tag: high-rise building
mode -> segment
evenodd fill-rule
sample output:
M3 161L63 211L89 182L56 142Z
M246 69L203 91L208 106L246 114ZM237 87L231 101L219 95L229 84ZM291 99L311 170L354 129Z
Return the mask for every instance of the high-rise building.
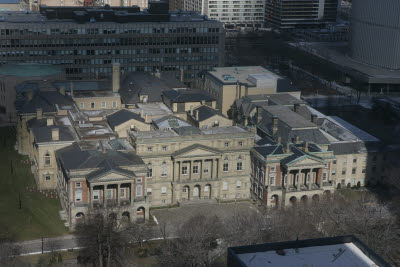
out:
M111 63L120 63L122 72L140 71L153 72L159 71L168 72L178 77L182 69L185 74L185 81L192 79L199 71L210 69L215 66L222 66L224 61L224 33L222 23L215 20L211 20L195 12L168 12L168 4L161 2L151 3L147 12L139 12L139 8L135 7L124 8L51 7L41 6L40 12L34 12L26 14L22 12L14 12L1 14L2 21L0 25L0 63L15 63L23 62L53 64L61 64L68 78L90 78L106 76L112 73Z
M170 4L170 9L172 10L178 9L190 11L197 11L204 15L207 15L209 18L218 20L224 23L227 28L235 26L248 27L262 27L264 23L265 5L265 1L261 0L190 0L173 0Z
M325 23L335 22L338 16L340 9L340 0L266 0L265 21L270 24L282 29L289 29L300 28L317 27Z

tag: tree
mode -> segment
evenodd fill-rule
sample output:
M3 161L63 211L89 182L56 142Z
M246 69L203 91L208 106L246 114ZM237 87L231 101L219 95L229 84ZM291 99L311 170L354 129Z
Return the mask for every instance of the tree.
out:
M122 221L117 219L117 214L110 210L92 210L91 212L84 221L77 224L75 231L77 238L78 245L83 248L79 254L81 263L91 263L96 266L103 267L104 265L108 267L113 266L123 266L125 261L127 260L127 251L126 249L129 244L122 226Z
M157 254L157 259L160 265L169 266L174 266L178 267L183 266L211 266L213 259L213 255L218 255L215 251L218 247L218 241L221 236L221 232L222 232L220 220L216 216L208 217L202 215L198 215L191 218L181 226L181 230L177 238L163 240L160 246L158 256Z
M0 237L0 266L10 266L12 265L14 261L16 256L18 256L21 252L21 247L16 244L13 239L9 235L5 234L1 234Z

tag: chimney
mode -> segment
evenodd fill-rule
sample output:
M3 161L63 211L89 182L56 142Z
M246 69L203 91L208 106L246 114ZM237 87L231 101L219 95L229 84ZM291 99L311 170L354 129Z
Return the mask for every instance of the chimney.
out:
M63 86L61 86L59 90L59 93L63 95L64 97L65 95L65 87Z
M294 142L295 144L299 143L299 139L300 141L299 136L296 135L294 138Z
M74 86L73 82L70 82L70 96L73 97L74 95Z
M257 106L256 109L257 118L256 122L257 124L261 122L262 118L262 107Z
M281 137L278 137L277 140L277 142L280 146L281 142Z
M197 122L199 119L199 110L195 110L195 118Z
M190 115L193 116L193 106L191 106L190 109Z
M313 124L317 124L317 122L318 116L314 114L311 114L311 121Z
M298 113L299 111L300 104L294 104L294 112Z
M57 128L53 128L52 131L52 140L54 141L58 141L59 139L59 129Z
M182 69L180 69L180 82L182 82L183 84L184 80L184 70Z
M33 92L31 88L29 88L28 87L27 92L28 101L31 101L33 98Z
M245 96L248 96L248 87L249 86L245 85Z
M290 144L288 143L286 143L285 153L288 154L290 153Z
M113 92L118 92L120 88L120 63L113 63L112 66L112 88Z
M41 108L37 108L39 109L36 109L37 118L38 120L43 118L43 110Z
M304 141L303 146L304 146L304 150L305 152L309 152L308 147L308 142Z
M278 119L275 115L272 119L272 125L273 123L272 128L272 133L273 137L277 132L278 128Z
M47 118L47 126L51 126L55 124L54 123L53 118Z
M155 72L155 77L161 79L161 74L159 70L157 68L156 74Z
M103 144L102 146L102 153L105 154L106 154L106 148Z

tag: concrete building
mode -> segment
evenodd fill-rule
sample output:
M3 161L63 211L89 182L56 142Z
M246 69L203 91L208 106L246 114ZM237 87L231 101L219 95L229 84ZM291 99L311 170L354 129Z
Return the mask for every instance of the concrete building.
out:
M338 236L333 237L313 239L290 241L274 243L270 243L228 248L227 258L228 266L236 267L283 266L338 266L342 267L361 266L382 266L386 267L391 266L380 257L376 254L355 236Z
M1 12L6 11L6 12L13 11L23 11L27 9L27 6L25 6L25 2L17 0L1 0L0 3L0 12ZM0 17L1 17L1 13L0 13ZM0 20L1 22L1 19Z
M150 197L153 206L165 206L170 204L183 203L190 201L231 200L250 197L249 190L250 183L249 176L250 158L249 151L254 143L254 135L237 126L225 127L219 127L203 130L190 126L167 131L131 132L132 144L137 153L147 165L148 169L147 178L147 193Z
M69 78L101 78L112 73L111 63L121 63L121 71L128 72L136 71L155 72L160 71L169 73L179 78L180 70L184 70L185 81L191 81L198 72L217 66L224 66L224 32L222 23L207 18L194 12L168 12L168 6L163 3L151 3L148 12L140 13L136 7L121 8L85 7L52 7L40 6L40 12L33 12L26 14L22 12L4 13L0 25L0 63L7 63L26 62L61 65Z
M40 5L44 5L54 7L73 7L96 6L101 6L108 5L112 7L130 7L135 6L142 10L148 7L148 0L122 0L124 1L118 0L30 0L29 2L30 6L30 10L35 11L39 10Z
M223 22L226 28L231 28L236 26L252 28L254 27L258 28L263 26L264 22L265 5L265 1L259 0L246 0L248 1L240 0L229 1L215 0L186 0L176 1L177 0L170 2L171 10L182 9L180 10L196 11L211 18Z
M265 22L280 29L286 30L290 29L320 27L328 23L336 22L337 19L340 14L341 1L339 0L266 0Z
M200 78L197 79L195 86L208 92L217 99L217 104L216 108L223 114L231 118L232 116L229 111L232 105L236 100L248 95L289 93L299 98L300 98L300 92L291 83L291 82L260 66L244 67L227 67L215 68L202 74Z

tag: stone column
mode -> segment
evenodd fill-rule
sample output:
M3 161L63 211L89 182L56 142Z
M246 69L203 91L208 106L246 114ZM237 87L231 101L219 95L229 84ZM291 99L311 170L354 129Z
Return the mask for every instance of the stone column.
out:
M213 159L212 162L212 174L211 178L214 179L218 179L218 159Z
M205 160L203 158L200 162L200 166L199 170L200 174L200 179L201 181L203 177L204 165Z
M130 195L130 204L132 205L134 202L134 184L135 183L131 182Z
M93 208L93 187L94 186L90 185L90 197L89 195L90 199L89 202L90 200L90 207Z
M297 187L297 191L300 191L301 179L301 169L299 169L298 172L298 180L296 182Z
M121 184L119 182L117 185L117 195L116 193L117 197L117 204L119 207L120 203L120 188Z
M190 181L192 177L192 173L193 169L192 170L193 166L193 161L189 161L189 165L188 170L189 179Z
M107 184L103 185L103 203L104 207L107 207Z

